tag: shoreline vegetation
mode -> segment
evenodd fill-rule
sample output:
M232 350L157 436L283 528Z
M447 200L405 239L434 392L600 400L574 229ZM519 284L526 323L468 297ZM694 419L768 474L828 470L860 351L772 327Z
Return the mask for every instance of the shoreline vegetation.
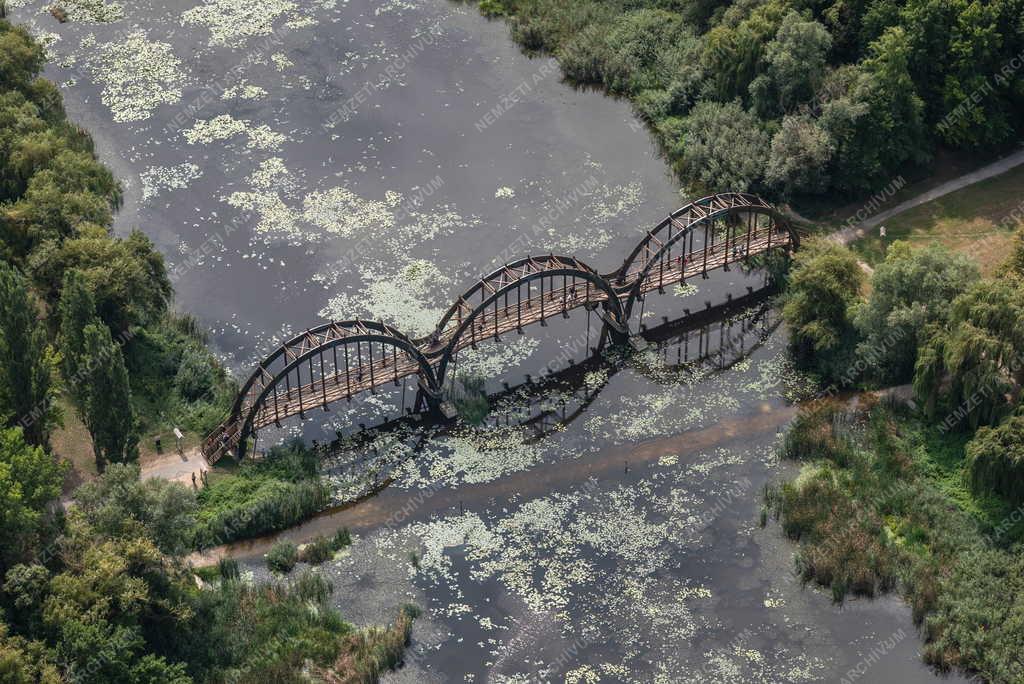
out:
M270 460L215 473L202 491L161 479L140 480L139 453L170 425L180 425L191 434L205 434L224 415L236 387L208 348L205 334L192 317L171 312L173 290L161 255L141 231L119 239L110 229L121 200L121 185L96 158L89 134L66 118L58 88L40 77L45 53L26 31L0 18L0 420L0 680L45 684L68 682L182 684L193 682L306 682L311 673L328 682L370 682L401 663L417 609L403 606L390 627L356 629L327 603L332 586L314 570L260 585L226 566L204 585L183 559L197 544L271 531L295 524L323 506L328 498L314 455L299 444L283 445ZM59 432L65 417L91 445L95 475L76 453L77 479L86 481L72 492L67 510L59 504L72 464L53 445L74 446ZM347 534L304 549L304 560L323 562L347 543Z
M1024 682L1024 470L1024 229L1018 229L1002 264L984 280L972 260L937 245L916 248L899 241L891 244L868 282L851 249L813 239L795 257L782 312L791 330L791 351L801 367L819 376L821 386L836 390L913 384L914 401L908 406L885 398L850 406L834 398L838 391L822 391L822 398L803 406L784 438L779 456L802 465L796 479L766 488L762 521L779 520L785 534L798 543L794 570L804 580L828 588L838 603L848 595L872 596L896 590L908 601L924 642L922 658L941 671L957 669L993 683Z
M279 447L268 460L216 471L202 491L159 480L139 481L138 451L168 423L204 435L225 412L236 386L211 354L196 320L170 311L173 290L161 256L141 231L118 239L109 230L122 198L119 183L96 158L89 135L66 118L57 86L39 77L45 54L26 32L4 20L0 1L0 346L4 363L0 389L0 608L0 665L19 682L298 682L311 673L324 681L370 681L400 663L418 609L403 606L391 627L357 630L327 605L331 586L311 568L279 582L252 585L229 560L198 577L181 559L194 548L284 529L322 509L329 498L314 455L297 443ZM1024 506L1020 349L1024 349L1024 237L1016 237L1014 256L994 280L981 280L971 264L938 249L890 245L869 288L850 250L815 242L797 257L784 307L795 357L827 386L880 386L913 380L920 402L915 412L882 403L851 411L828 402L808 406L787 436L782 454L805 464L798 479L766 492L766 509L801 546L796 565L803 579L831 587L834 598L899 589L909 598L927 642L925 660L940 668L960 668L999 683L1023 678L1022 524L1013 518ZM567 79L629 98L691 194L744 189L795 202L862 196L884 185L904 168L925 169L938 148L990 152L1009 145L1024 129L1024 93L1014 86L1024 51L1020 0L1001 0L986 6L918 0L832 6L776 0L733 4L590 0L480 0L481 13L508 19L513 38L528 51L555 54ZM67 513L55 506L69 469L52 448L64 412L72 412L88 433L99 476L76 489ZM283 575L301 561L314 565L345 549L347 534L299 548L277 547L268 561ZM487 408L469 391L461 408L474 417Z
M597 86L630 100L692 196L727 190L748 190L810 208L865 197L906 174L923 175L940 151L987 157L1013 146L1024 130L1024 92L1018 87L1024 60L1024 31L1019 0L991 2L982 11L965 0L888 0L872 3L797 2L790 0L721 3L648 0L626 3L609 0L479 0L476 4L482 15L507 21L512 38L527 52L554 55L569 83Z

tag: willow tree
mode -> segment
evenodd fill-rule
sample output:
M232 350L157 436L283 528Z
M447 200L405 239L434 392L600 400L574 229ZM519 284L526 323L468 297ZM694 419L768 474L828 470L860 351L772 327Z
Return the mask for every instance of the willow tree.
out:
M1024 382L1024 282L1010 276L1004 279L980 281L953 302L948 324L928 341L921 350L915 370L915 388L920 398L928 404L931 397L940 396L946 400L951 410L951 424L965 418L972 429L982 424L995 425L1019 399Z
M858 298L865 278L855 256L846 248L826 240L811 240L795 256L783 309L783 316L791 331L790 346L798 362L819 372L828 380L835 381L847 376L853 364L853 350L857 340L857 334L851 318L852 306Z

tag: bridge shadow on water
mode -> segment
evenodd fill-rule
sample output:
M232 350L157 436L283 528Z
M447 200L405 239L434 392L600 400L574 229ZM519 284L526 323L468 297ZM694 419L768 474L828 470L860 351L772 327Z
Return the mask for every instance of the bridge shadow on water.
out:
M475 506L517 493L540 489L546 491L595 478L620 478L624 460L638 466L667 454L688 453L720 445L734 439L772 434L792 416L792 409L725 419L716 424L644 442L613 447L596 457L510 473L494 481L450 487L433 482L425 489L390 488L396 468L420 454L429 442L466 431L467 425L458 417L448 418L427 413L396 418L342 436L330 444L318 446L330 475L344 479L346 475L373 473L358 491L348 491L335 505L295 528L262 538L236 542L202 557L204 564L226 554L241 557L258 557L280 538L302 543L344 527L359 533L413 519L425 519L433 514ZM658 383L670 383L680 370L711 374L726 372L761 348L782 323L774 302L775 288L767 287L674 320L665 321L642 332L648 347L641 352L624 345L594 353L579 362L570 361L553 372L487 395L491 411L481 425L467 427L485 434L492 429L526 430L525 443L537 443L559 432L583 416L617 373L628 370Z
M358 498L370 496L391 484L390 474L399 463L420 453L429 441L448 436L461 429L523 429L523 444L535 444L562 430L584 415L616 374L629 369L658 383L682 370L716 373L726 371L758 350L782 322L773 298L778 290L770 285L711 307L706 303L706 308L643 330L633 342L593 351L580 362L568 357L558 368L548 367L549 371L513 386L503 382L501 389L485 395L487 415L474 425L455 413L424 412L384 419L377 426L361 427L347 434L340 432L330 444L312 443L337 476L374 470L373 479Z

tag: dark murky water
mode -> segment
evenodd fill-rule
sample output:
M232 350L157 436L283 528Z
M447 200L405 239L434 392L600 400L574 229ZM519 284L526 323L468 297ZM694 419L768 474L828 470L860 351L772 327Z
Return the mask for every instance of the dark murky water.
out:
M158 243L175 274L179 305L211 326L217 346L231 366L244 371L283 338L326 318L378 317L414 335L429 330L451 300L480 274L528 252L574 254L603 271L614 269L643 232L683 200L626 104L561 84L552 62L522 57L501 23L489 23L464 6L433 0L137 2L127 7L68 1L73 21L59 26L40 2L14 1L13 14L48 41L70 114L95 133L99 152L127 184L118 230L140 227ZM792 574L792 545L757 524L762 487L782 475L773 455L777 435L795 411L784 398L802 384L786 363L777 316L754 305L702 328L668 333L645 352L585 361L596 332L581 314L466 356L463 367L491 378L492 412L485 426L392 424L408 397L397 391L360 399L300 428L310 438L391 420L391 429L372 433L328 463L341 503L368 486L351 461L380 463L378 478L391 484L374 498L329 513L283 535L300 541L347 524L358 536L350 552L322 568L335 581L337 606L356 624L383 622L406 600L426 609L415 629L412 657L392 681L658 681L804 682L840 679L857 667L860 681L932 681L916 654L919 641L905 606L893 598L835 606L823 592L801 587ZM733 271L648 301L644 323L649 326L761 285L764 276ZM234 548L260 576L267 540ZM542 386L515 387L543 372L556 374Z

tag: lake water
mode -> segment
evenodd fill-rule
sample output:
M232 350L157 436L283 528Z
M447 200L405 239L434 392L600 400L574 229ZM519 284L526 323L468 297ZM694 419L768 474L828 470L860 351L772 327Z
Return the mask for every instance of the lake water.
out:
M15 17L48 43L53 63L46 74L61 85L70 115L95 134L98 152L126 184L126 199L116 230L143 229L165 254L176 282L178 307L201 318L226 364L242 374L284 338L327 319L381 319L415 336L429 331L453 298L502 262L532 253L576 255L603 272L616 268L646 230L683 202L666 166L625 103L563 85L553 61L523 57L500 22L487 22L468 6L433 0L139 2L124 6L81 0L65 2L72 21L59 25L40 2L7 1ZM785 360L785 334L772 308L753 303L728 310L703 326L667 326L646 351L589 353L597 338L584 313L475 350L460 366L488 378L492 413L482 427L396 421L411 388L381 392L281 432L320 438L341 432L352 444L328 462L341 504L368 486L351 462L379 464L380 494L283 534L300 541L347 525L357 538L349 553L320 569L335 581L335 604L356 624L380 624L407 601L422 607L407 665L388 681L619 681L694 682L931 681L907 607L894 598L834 605L823 591L801 585L792 573L794 548L774 524L758 525L763 486L788 474L773 456L779 434L796 411L788 399L807 387ZM650 328L763 285L763 274L733 270L647 301L643 321ZM232 548L262 578L263 540ZM357 427L385 421L389 429L362 434ZM266 434L263 446L285 435Z

